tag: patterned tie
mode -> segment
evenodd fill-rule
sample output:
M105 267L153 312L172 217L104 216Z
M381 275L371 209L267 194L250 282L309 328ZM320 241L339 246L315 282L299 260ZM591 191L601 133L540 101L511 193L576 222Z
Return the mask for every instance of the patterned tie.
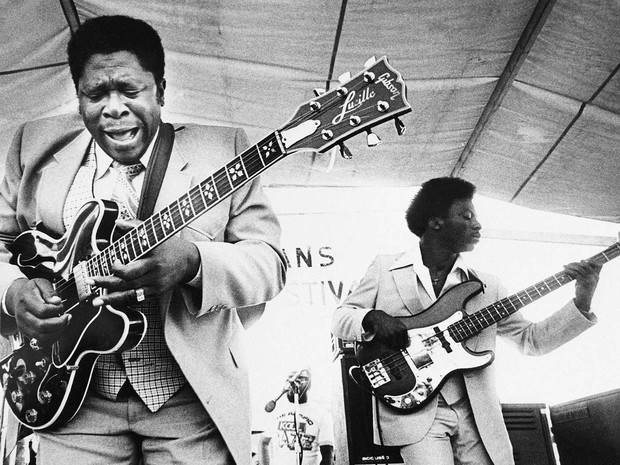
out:
M111 398L115 398L126 379L151 411L156 411L187 381L165 343L164 333L157 300L149 299L130 308L143 312L147 320L147 332L143 340L136 348L122 353L120 357L105 355L100 357L95 373L94 380L96 389ZM115 183L113 188L112 199L118 203L120 217L127 220L136 218L139 201L139 196L131 181L146 168L142 164L124 165L114 160L112 168L115 174Z
M142 163L127 165L122 164L115 160L112 164L112 170L115 175L115 182L112 195L112 199L118 203L119 207L119 214L121 218L126 220L135 219L139 202L139 195L135 189L132 182L135 177L142 172L145 168Z
M147 319L147 333L139 346L122 354L108 354L100 356L95 367L92 380L92 386L97 393L107 398L114 400L127 379L151 411L155 411L169 399L187 381L166 345L157 299L150 299L131 307L143 312ZM89 147L70 189L63 210L63 220L67 228L71 225L77 212L85 202L93 197L93 182L97 167L96 154L97 146L93 141ZM139 196L132 183L133 178L144 169L144 165L124 165L114 162L111 170L115 181L112 197L118 204L121 218L136 218Z

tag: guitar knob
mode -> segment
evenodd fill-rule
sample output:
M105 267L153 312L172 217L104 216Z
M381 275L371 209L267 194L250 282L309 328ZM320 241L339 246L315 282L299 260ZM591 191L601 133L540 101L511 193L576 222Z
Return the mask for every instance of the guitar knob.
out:
M313 91L314 95L317 97L319 97L326 93L326 89L316 88Z
M348 160L353 158L353 156L350 150L343 144L345 143L341 143L340 145L339 143L340 153L342 157L343 158Z
M354 127L359 125L360 123L361 125L361 119L359 116L355 115L353 117L352 115L349 121L350 125Z
M35 422L36 422L37 418L38 418L38 414L37 410L33 409L30 409L25 412L25 418L26 422L31 424Z
M35 381L35 375L32 371L28 371L23 374L23 375L19 377L19 379L22 383L26 385L30 385L34 383Z
M35 362L35 367L36 365L39 369L44 370L47 368L48 364L48 360L45 358L44 358L39 361Z
M376 76L373 72L367 71L363 74L364 81L369 83L375 81L376 77Z
M367 132L367 144L369 147L373 147L377 145L381 142L380 138L369 129Z
M312 110L314 111L318 111L321 109L321 105L320 102L315 101L311 101L309 105Z
M324 140L330 140L332 139L334 135L332 131L327 129L323 129L325 130L322 130L321 135Z
M351 79L351 73L349 72L345 72L338 77L338 81L343 85L350 81Z
M16 404L18 403L22 403L23 401L23 393L20 389L16 390L11 392L11 396L12 402Z
M372 56L365 62L364 67L364 68L368 68L374 65L377 61L375 56Z
M402 121L397 117L394 120L394 122L396 129L398 135L401 136L406 132L406 127Z
M377 104L377 108L379 112L386 113L389 108L389 103L384 101L379 101Z
M38 399L41 404L48 404L51 400L52 396L51 392L47 390L44 390L39 393L38 398Z

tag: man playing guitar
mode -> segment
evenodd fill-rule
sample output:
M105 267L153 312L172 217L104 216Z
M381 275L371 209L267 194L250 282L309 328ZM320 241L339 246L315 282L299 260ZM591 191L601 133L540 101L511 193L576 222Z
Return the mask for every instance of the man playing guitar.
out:
M514 464L512 450L501 412L501 406L495 388L491 350L495 347L496 336L502 336L524 354L539 355L546 353L572 339L596 323L596 316L590 312L590 304L598 282L601 265L586 260L564 266L567 279L576 279L575 298L544 321L534 323L525 319L520 313L513 313L491 325L463 343L465 351L485 352L489 361L472 370L459 370L442 381L434 394L416 410L407 414L396 411L384 402L376 402L374 425L374 439L377 444L400 446L400 453L407 465L450 465L454 464L499 465ZM410 251L397 255L383 255L376 257L358 287L333 314L332 333L341 339L366 343L379 343L397 351L409 346L409 327L402 322L408 318L414 321L416 317L432 322L433 313L440 311L439 301L448 291L464 282L476 282L481 291L464 300L466 314L504 298L507 292L495 276L470 269L461 253L473 250L480 237L481 228L472 202L475 191L474 185L460 178L435 178L424 183L407 210L406 217L409 229L421 240ZM447 356L454 352L446 339L437 343ZM430 358L421 357L413 362L422 366L430 364Z
M160 120L166 86L164 51L159 34L146 22L125 16L101 16L87 20L69 39L68 59L77 95L79 113L38 120L21 125L7 156L6 171L0 190L0 294L2 298L0 333L5 337L19 332L28 341L18 355L2 363L4 392L20 421L39 430L39 464L85 464L108 463L131 465L150 463L214 464L245 463L251 453L249 387L242 347L242 310L259 317L263 303L274 297L284 285L285 263L279 246L280 226L257 178L221 177L216 196L202 177L245 151L249 145L243 129L187 124L174 127ZM45 269L56 254L54 268L67 272L31 277L21 270L39 257L37 268ZM28 238L25 247L10 259L8 251L18 249L19 238ZM141 223L144 204L157 213ZM108 246L113 230L129 231ZM217 205L187 227L183 226L213 205ZM44 420L51 405L54 416ZM150 186L161 186L158 196ZM70 335L75 344L65 344Z

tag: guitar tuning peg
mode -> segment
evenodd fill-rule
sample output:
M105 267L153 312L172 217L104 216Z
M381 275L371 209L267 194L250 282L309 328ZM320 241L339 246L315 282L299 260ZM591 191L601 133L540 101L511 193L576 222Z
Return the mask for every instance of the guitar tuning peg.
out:
M343 144L345 143L341 143L340 145L339 143L340 153L341 157L348 160L353 158L353 156L350 150Z
M397 117L395 119L394 117L394 122L396 129L397 133L399 136L403 135L406 131L406 127L404 123Z
M351 73L349 72L345 72L338 77L338 81L343 85L350 81L351 79Z
M368 68L375 64L376 62L377 61L375 56L371 56L364 64L364 68Z
M374 133L369 129L367 131L367 144L369 147L373 147L378 145L381 141L381 139Z
M313 92L316 97L320 97L322 95L326 93L325 89L318 88L314 88L316 89L313 89Z

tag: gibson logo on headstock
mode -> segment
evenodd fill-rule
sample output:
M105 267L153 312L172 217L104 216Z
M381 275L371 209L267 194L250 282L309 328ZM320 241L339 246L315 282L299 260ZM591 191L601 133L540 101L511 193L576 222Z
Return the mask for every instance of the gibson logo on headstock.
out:
M401 95L400 91L397 88L393 83L394 79L389 73L384 73L376 80L383 84L386 88L393 96L389 99L392 100Z
M348 93L344 102L342 106L342 112L332 119L332 123L335 125L339 124L344 118L348 114L353 112L360 107L367 101L375 97L375 92L371 88L367 87L363 89L363 90L360 96L356 98L356 94L354 90Z

